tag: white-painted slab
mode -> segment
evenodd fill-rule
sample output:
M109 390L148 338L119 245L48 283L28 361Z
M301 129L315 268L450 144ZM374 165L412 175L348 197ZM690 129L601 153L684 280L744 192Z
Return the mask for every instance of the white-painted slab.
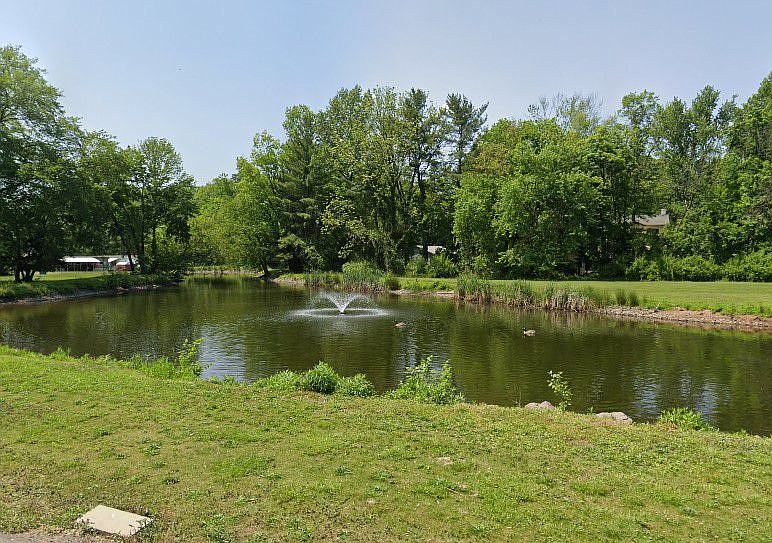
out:
M99 505L76 520L76 525L82 525L94 530L109 534L127 537L133 536L137 533L144 527L151 523L153 520L147 517L101 505Z

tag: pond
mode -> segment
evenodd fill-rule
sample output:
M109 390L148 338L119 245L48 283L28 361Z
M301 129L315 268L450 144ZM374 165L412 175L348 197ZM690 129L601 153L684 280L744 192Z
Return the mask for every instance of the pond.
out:
M685 405L698 410L720 428L769 435L772 431L772 334L707 330L670 325L624 321L583 314L515 311L507 308L457 304L453 301L426 297L384 297L354 299L346 315L339 315L333 303L306 289L271 285L247 278L192 278L179 287L115 297L91 298L40 304L6 306L0 310L0 343L47 353L62 345L76 355L88 353L127 357L137 353L152 357L172 355L185 339L202 337L201 360L206 367L204 377L231 375L246 382L286 369L302 371L325 359L343 375L366 374L382 392L398 385L408 367L431 355L436 366L449 359L457 384L469 401L513 406L543 400L557 401L547 386L547 371L562 371L574 393L572 409L578 411L622 410L636 420L653 420L664 409ZM537 331L533 338L522 335L523 327Z

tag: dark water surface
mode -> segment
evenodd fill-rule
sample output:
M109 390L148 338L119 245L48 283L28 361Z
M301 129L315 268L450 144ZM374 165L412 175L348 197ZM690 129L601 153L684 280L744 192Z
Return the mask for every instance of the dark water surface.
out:
M547 399L557 403L546 384L548 370L563 371L574 392L573 410L621 410L635 419L650 420L667 408L685 405L699 410L722 429L772 434L772 334L701 330L661 324L637 323L569 313L519 312L497 307L459 306L448 300L386 297L355 301L352 307L370 306L340 317L333 311L308 311L309 307L331 307L330 303L312 301L317 294L301 289L273 286L249 279L194 279L177 288L115 297L85 299L42 304L9 306L0 309L0 342L36 351L50 352L63 345L74 354L111 354L122 358L138 353L149 356L172 355L185 339L202 337L201 360L208 367L204 376L230 375L249 381L285 369L304 370L325 359L342 374L366 373L380 390L392 389L403 377L405 368L432 354L436 365L449 358L457 383L469 401L509 405ZM523 337L522 327L536 329L535 337ZM403 329L393 327L399 320L408 324Z

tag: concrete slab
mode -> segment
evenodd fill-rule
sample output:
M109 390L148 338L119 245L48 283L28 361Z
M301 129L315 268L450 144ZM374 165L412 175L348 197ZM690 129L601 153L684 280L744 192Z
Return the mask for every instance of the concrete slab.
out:
M147 517L101 505L99 505L76 520L76 526L81 525L97 531L113 535L118 535L124 537L130 537L137 533L144 527L151 523L153 520Z

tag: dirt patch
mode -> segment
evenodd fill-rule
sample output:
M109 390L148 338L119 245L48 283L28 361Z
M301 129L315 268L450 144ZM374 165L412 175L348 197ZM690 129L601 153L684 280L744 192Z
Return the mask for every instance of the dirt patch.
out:
M665 322L710 328L727 329L735 329L753 331L772 331L772 318L753 315L727 315L706 310L699 311L682 309L661 310L626 307L609 307L600 312L614 317L637 320Z

